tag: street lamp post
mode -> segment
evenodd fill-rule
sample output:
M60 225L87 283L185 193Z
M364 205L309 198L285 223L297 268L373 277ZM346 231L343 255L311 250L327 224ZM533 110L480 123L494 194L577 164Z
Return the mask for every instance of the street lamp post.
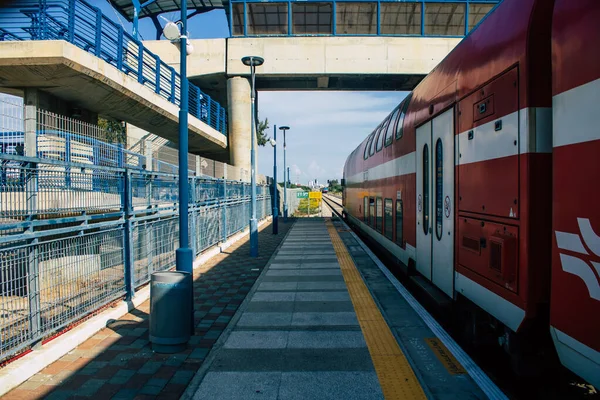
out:
M265 59L255 56L247 56L242 58L242 63L247 66L250 66L251 76L251 160L251 218L249 223L250 227L250 257L258 257L258 229L256 215L256 186L255 155L254 140L256 127L255 116L255 68L263 64Z
M179 41L180 59L180 98L179 121L179 153L178 155L179 161L179 247L176 251L176 270L185 272L192 273L193 269L193 254L192 250L189 246L188 215L189 192L188 169L188 100L187 55L192 52L192 48L187 42L187 4L185 1L181 3L181 22L177 23L170 22L164 27L163 32L164 36L173 43ZM181 24L181 30L179 29L178 24Z
M288 215L287 200L287 190L286 169L286 131L290 129L289 126L281 126L279 129L283 131L284 139L284 207L283 211L284 217L284 222L288 223L287 222Z
M278 234L278 201L277 178L277 167L276 144L276 136L277 128L274 124L274 136L271 142L274 152L273 180L273 221L272 234Z

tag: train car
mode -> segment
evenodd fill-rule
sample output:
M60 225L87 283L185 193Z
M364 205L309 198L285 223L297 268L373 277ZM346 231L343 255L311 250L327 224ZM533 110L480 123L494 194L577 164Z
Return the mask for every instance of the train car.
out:
M598 91L584 92L586 107L568 115L561 101L573 86L557 74L569 74L580 85L598 78L599 56L591 47L587 49L574 43L598 43L598 24L600 2L592 0L555 0L541 0L504 0L431 72L349 156L344 167L344 212L348 219L419 282L468 311L468 331L476 336L485 331L504 347L517 363L536 357L549 331L551 313L555 343L568 337L585 345L576 347L589 364L588 373L576 369L561 355L562 363L598 386L600 320L589 315L600 315L598 299L584 297L576 276L562 282L565 273L557 247L593 254L599 242L591 227L600 229L599 212L592 204L597 197L599 177L598 142L593 147L587 142L598 139L598 124L579 116L587 112L597 118ZM581 155L558 144L553 122L563 124L563 137L574 130L574 125L590 122L581 138ZM565 235L576 235L581 228L589 253L580 243L552 233L560 226ZM567 70L556 59L564 57L574 70L584 64L592 73L586 75ZM598 291L598 277L591 268L585 272L594 289ZM555 305L573 289L580 292L565 305ZM573 317L578 307L584 307L587 316ZM582 322L574 331L567 328L570 320ZM585 14L589 25L580 26L579 17ZM576 158L579 163L564 166ZM551 312L551 271L553 276ZM600 274L600 264L592 264ZM583 212L582 203L591 206ZM582 225L576 218L586 218Z
M552 87L553 91L553 227L551 309L551 332L559 357L564 365L600 388L600 212L598 208L600 201L600 54L597 47L600 42L600 7L596 0L556 0L553 23L552 51L553 59Z

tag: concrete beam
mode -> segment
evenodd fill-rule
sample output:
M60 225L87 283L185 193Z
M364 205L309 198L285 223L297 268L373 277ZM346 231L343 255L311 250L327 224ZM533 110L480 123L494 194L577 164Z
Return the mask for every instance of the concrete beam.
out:
M257 69L257 77L348 75L392 74L405 75L426 75L460 42L461 38L393 37L374 36L370 37L272 37L250 38L231 38L227 40L227 75L249 75L248 68L241 63L241 57L248 55L256 55L265 58L265 64Z
M128 76L103 60L65 41L26 41L24 42L0 42L0 87L15 88L33 87L48 92L57 97L97 113L125 121L174 142L178 142L178 107L157 94L151 89L137 82L136 78ZM189 115L189 138L190 152L221 161L228 161L227 138L219 132L198 119Z

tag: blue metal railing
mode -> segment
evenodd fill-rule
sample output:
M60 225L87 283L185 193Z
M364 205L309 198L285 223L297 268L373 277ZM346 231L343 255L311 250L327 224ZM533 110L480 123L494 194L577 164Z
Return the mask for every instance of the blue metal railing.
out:
M177 72L124 30L122 26L105 17L99 9L82 0L19 0L0 7L0 41L29 40L65 40L101 58L170 102L179 106L180 102L180 76ZM196 86L189 84L189 113L223 134L227 136L226 110L217 102L204 93Z

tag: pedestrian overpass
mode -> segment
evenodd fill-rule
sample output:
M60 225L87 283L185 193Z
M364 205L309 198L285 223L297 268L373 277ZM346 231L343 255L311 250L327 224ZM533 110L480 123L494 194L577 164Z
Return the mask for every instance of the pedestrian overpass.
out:
M410 90L446 56L462 38L492 10L499 0L412 1L254 1L242 0L202 2L191 0L189 17L216 9L225 9L231 36L225 39L191 40L195 50L188 58L188 78L190 82L190 152L228 163L249 171L250 103L249 69L239 61L246 55L262 56L266 63L257 69L257 90ZM87 110L92 119L99 114L117 119L176 142L179 98L179 48L166 40L138 41L138 18L152 18L158 40L162 29L158 16L163 13L180 10L176 0L115 0L110 4L134 25L131 35L85 0L18 0L0 10L0 89L6 93L38 90L53 95L54 109Z

